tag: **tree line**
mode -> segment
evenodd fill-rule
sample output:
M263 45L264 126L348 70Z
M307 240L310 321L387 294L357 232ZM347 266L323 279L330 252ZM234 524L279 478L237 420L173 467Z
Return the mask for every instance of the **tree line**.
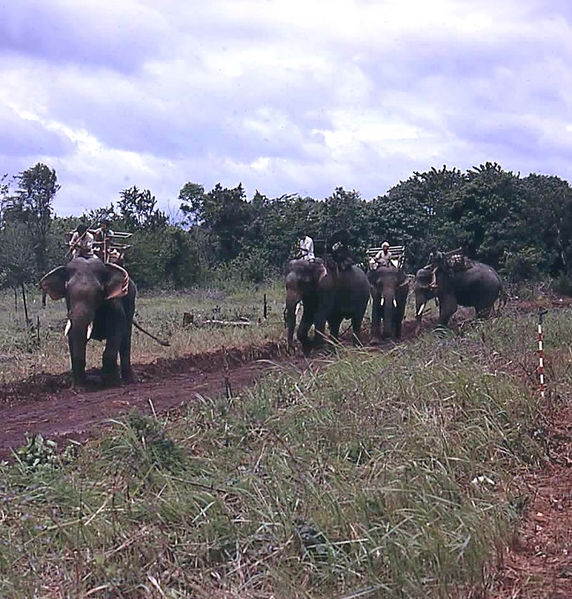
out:
M132 187L119 192L117 201L75 217L59 217L54 210L54 201L60 188L55 170L40 163L10 178L6 174L0 182L0 287L14 287L36 282L44 273L66 261L65 235L81 222L96 226L103 217L110 218L112 228L133 233L125 265L141 288L181 289L217 280L246 280L258 283L278 275L293 255L302 230L314 238L318 253L323 252L334 235L344 230L355 261L364 261L366 249L386 241L406 246L407 267L411 272L424 265L431 250L463 248L468 256L490 264L512 281L548 277L572 278L572 190L568 182L555 176L532 174L525 177L503 169L499 164L489 162L466 171L445 167L416 173L373 199L362 198L359 192L338 187L325 200L286 194L272 199L257 191L248 199L242 185L229 189L217 184L208 192L200 183L186 182L178 193L179 212L175 217L161 210L152 191Z

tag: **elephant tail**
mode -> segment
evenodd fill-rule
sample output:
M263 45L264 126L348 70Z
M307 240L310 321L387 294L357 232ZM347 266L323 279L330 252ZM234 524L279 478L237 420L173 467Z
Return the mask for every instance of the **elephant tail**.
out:
M142 332L147 335L162 346L169 347L170 345L169 341L162 340L156 337L152 334L145 330L134 318L133 322L133 326Z

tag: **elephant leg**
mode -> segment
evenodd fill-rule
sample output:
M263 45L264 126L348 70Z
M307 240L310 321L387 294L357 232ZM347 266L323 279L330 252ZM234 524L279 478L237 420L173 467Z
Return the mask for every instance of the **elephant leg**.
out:
M381 340L381 305L379 296L372 296L372 306L371 329L371 341L372 345L380 344Z
M352 318L352 336L353 344L357 346L363 346L361 338L361 328L363 319L363 315L358 317L357 315Z
M326 341L327 337L325 330L326 321L324 320L317 323L315 323L314 341L314 345L319 346L323 345Z
M297 330L297 337L301 345L304 352L308 351L311 345L308 336L309 331L312 325L312 322L307 320L303 316Z
M133 383L135 379L131 364L131 326L128 331L122 338L119 350L120 359L121 375L122 380L127 383Z
M396 310L396 312L394 318L394 327L393 327L396 340L401 338L402 330L402 318L399 310Z
M396 311L397 312L396 323L395 330L396 328L396 338L400 339L402 334L402 330L403 322L405 317L405 313L407 301L407 294L405 293L402 297L398 298L398 307Z
M339 332L342 320L339 316L332 316L328 321L331 336L337 340L339 337Z
M314 335L314 343L316 346L323 345L327 337L325 332L326 322L327 320L326 315L326 311L322 309L319 309L316 314L314 321L314 326L315 330Z
M119 383L119 376L117 360L120 344L120 340L116 337L112 337L107 340L103 354L102 369L102 381L104 385L111 385Z
M446 326L448 325L450 319L456 311L458 306L456 298L453 296L443 298L439 298L439 324Z

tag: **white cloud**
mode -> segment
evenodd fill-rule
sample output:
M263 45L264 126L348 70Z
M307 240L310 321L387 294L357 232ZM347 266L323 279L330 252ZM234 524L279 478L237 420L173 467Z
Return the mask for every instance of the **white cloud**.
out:
M56 169L62 186L55 208L64 214L116 200L120 190L132 185L150 188L162 202L175 201L181 186L189 180L211 187L218 182L231 187L242 181L249 195L256 189L271 196L297 192L322 199L340 185L361 191L363 197L374 197L415 171L445 164L465 169L484 160L495 160L509 170L542 171L570 179L572 70L571 7L559 0L546 4L536 0L497 2L386 0L244 0L216 0L206 3L189 3L183 0L126 0L120 3L28 0L7 5L0 29L0 74L4 83L0 91L0 154L6 167L19 171L41 160Z

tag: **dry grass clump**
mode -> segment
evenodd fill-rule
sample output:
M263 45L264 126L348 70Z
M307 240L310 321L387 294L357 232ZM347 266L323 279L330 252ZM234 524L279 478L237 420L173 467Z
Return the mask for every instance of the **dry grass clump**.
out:
M108 435L80 452L71 463L3 466L0 484L4 541L0 546L0 595L14 597L269 597L446 597L488 585L487 567L526 500L518 486L518 473L542 460L542 451L533 438L540 401L510 367L519 329L500 320L460 336L428 334L412 344L398 346L380 353L340 350L326 366L304 372L278 371L238 397L226 398L197 397L180 420L170 423L136 413L116 424Z

